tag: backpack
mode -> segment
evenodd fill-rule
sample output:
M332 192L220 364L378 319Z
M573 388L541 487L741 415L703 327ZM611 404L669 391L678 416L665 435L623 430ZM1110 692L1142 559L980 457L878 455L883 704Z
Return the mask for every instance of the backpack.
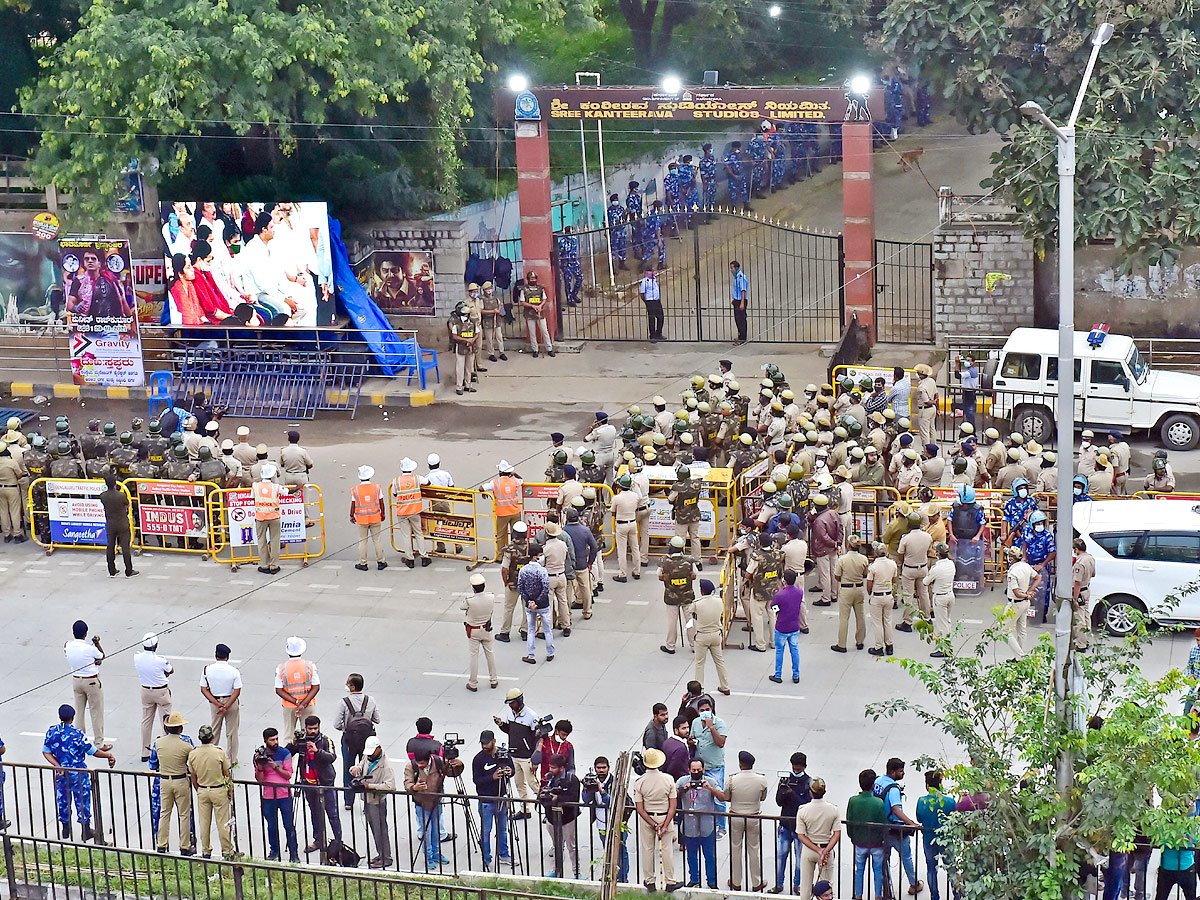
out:
M328 845L326 851L328 865L352 868L357 868L362 858L352 847L335 838Z
M366 713L369 697L364 694L360 710L355 710L349 697L342 698L347 708L348 714L343 730L343 734L347 747L349 760L357 759L364 751L367 738L376 734L374 724Z

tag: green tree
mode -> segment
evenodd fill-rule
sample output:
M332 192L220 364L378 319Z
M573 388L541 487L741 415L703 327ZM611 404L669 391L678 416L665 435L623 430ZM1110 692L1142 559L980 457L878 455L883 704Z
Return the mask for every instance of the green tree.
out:
M74 193L79 216L103 217L119 192L118 173L129 158L157 154L168 178L181 175L199 144L258 163L242 168L247 177L269 177L304 145L342 144L326 161L371 143L406 145L441 204L457 202L462 124L472 113L469 87L481 81L487 68L483 49L511 42L520 30L515 17L531 0L307 0L91 0L74 35L54 45L40 79L21 90L21 109L38 120L43 134L34 165L35 177ZM366 158L375 177L387 178L387 152ZM565 6L555 0L536 4L545 18L562 17ZM300 172L309 182L323 170Z
M1080 869L1114 850L1132 849L1134 835L1141 832L1158 844L1177 842L1199 826L1186 818L1197 793L1200 745L1190 739L1185 719L1178 714L1178 693L1185 681L1177 669L1157 679L1147 679L1137 666L1150 637L1144 627L1123 640L1095 640L1087 653L1078 655L1087 678L1087 695L1072 711L1092 724L1085 732L1064 725L1053 711L1054 642L1044 637L1024 658L1009 660L1002 616L973 646L934 665L905 658L897 663L924 686L931 699L927 702L900 697L868 705L868 717L911 715L948 735L969 756L970 763L945 766L961 791L987 795L985 810L952 814L941 837L962 895L969 900L1052 900L1082 896ZM1054 764L1064 750L1075 760L1075 783L1065 798L1057 790ZM917 763L935 767L940 761L924 759ZM1156 790L1162 805L1150 805Z
M880 17L882 47L938 83L949 108L973 133L995 128L1006 140L994 157L994 176L984 187L1001 187L1013 200L1039 250L1055 246L1057 206L1054 138L1040 125L1023 121L1016 108L1027 99L1039 102L1056 122L1067 120L1090 48L1089 37L1099 21L1115 25L1113 40L1104 48L1077 127L1077 242L1112 238L1133 262L1173 262L1179 247L1200 239L1200 223L1192 213L1200 196L1196 139L1200 121L1194 115L1195 98L1200 94L1200 22L1194 0L1152 0L1139 4L1100 2L1073 4L1041 0L1018 4L996 0L949 3L938 0L888 0Z

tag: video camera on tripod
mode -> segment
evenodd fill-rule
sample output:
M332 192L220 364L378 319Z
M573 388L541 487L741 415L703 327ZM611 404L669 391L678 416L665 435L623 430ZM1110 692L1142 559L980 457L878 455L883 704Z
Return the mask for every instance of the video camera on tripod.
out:
M500 744L496 746L493 756L499 772L504 778L511 778L515 773L515 764L507 744Z
M454 732L447 732L444 736L442 743L443 745L443 757L446 761L459 759L460 753L458 747L465 744L465 739L461 738L459 734Z

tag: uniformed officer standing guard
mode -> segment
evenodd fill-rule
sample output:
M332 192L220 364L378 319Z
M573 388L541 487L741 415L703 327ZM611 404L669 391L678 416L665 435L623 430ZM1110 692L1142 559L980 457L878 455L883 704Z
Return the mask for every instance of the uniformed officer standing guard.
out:
M4 536L4 543L15 541L19 543L25 541L22 532L21 499L20 481L26 474L21 462L13 456L7 443L0 441L0 531Z
M495 639L502 642L509 642L514 613L520 599L517 589L517 579L519 571L533 556L534 550L528 538L528 525L519 519L511 528L512 538L503 551L500 573L505 587L505 608L503 625L495 635Z
M677 480L671 487L667 499L672 505L675 524L675 535L682 540L690 538L692 555L697 561L698 567L702 554L699 532L702 517L699 502L701 487L691 477L689 469L685 466L681 466L676 470Z
M686 543L683 537L675 536L670 539L668 556L661 563L658 578L664 585L664 602L667 614L666 643L659 648L665 653L674 654L679 635L683 607L695 602L694 583L699 565L697 559L683 554Z
M609 198L609 203L606 213L606 220L608 224L612 263L614 267L620 270L626 270L626 266L627 220L627 213L617 193L612 193Z
M475 392L476 388L471 385L470 377L472 373L471 362L476 334L476 329L470 317L470 308L461 300L455 307L447 322L448 335L454 352L455 366L455 378L454 383L455 393L460 396L465 392Z
M65 840L72 840L72 829L70 819L71 803L74 799L77 820L81 825L81 840L85 842L95 838L98 845L103 843L102 836L94 834L91 825L91 786L86 764L87 755L107 759L110 769L115 766L115 756L88 742L83 731L74 726L75 708L64 703L58 710L59 724L52 727L46 733L42 749L43 756L54 768L54 783L60 835Z
M1075 538L1073 542L1075 557L1073 564L1072 619L1072 630L1071 639L1076 651L1086 651L1089 645L1090 593L1090 584L1095 575L1095 559L1087 550L1085 541L1081 538Z
M723 166L727 180L731 206L736 209L740 205L745 212L750 210L749 200L740 141L733 141L730 151L723 159Z
M485 590L486 580L482 574L476 573L469 578L472 592L465 597L460 607L465 615L464 623L469 645L469 673L466 689L475 693L478 689L479 654L482 650L488 668L490 687L494 689L498 686L498 675L495 661L492 622L495 599L492 593Z
M159 853L168 853L171 815L173 808L177 815L180 849L181 856L193 856L191 818L192 802L191 785L187 764L188 756L194 747L180 736L186 721L180 713L173 712L163 721L166 733L156 738L153 749L158 762L160 785L161 804L156 833L156 845Z
M301 486L308 483L310 473L314 463L307 450L299 445L300 433L291 429L287 433L288 445L280 449L280 465L284 485Z
M390 491L392 497L394 526L400 537L398 545L404 565L415 569L415 558L420 557L422 568L432 563L426 549L421 519L422 501L419 477L415 473L417 462L406 457L401 462L401 473L391 482Z
M936 417L939 400L939 392L930 367L924 363L916 365L915 370L921 377L917 385L913 402L916 408L916 414L920 442L922 446L936 443Z
M547 296L544 288L539 284L536 272L530 272L526 277L526 283L521 293L519 303L524 312L529 343L533 358L539 358L539 340L544 344L548 356L552 357L556 356L550 336L546 318Z
M232 774L230 762L224 750L215 744L213 728L209 725L201 725L197 735L201 746L192 748L187 759L187 766L192 785L196 791L197 821L203 858L207 859L212 857L211 836L212 819L216 819L223 860L230 860L236 856L230 825L232 784L228 781Z
M866 635L865 598L865 581L869 563L865 555L860 552L860 541L858 535L852 534L846 537L846 550L834 563L834 576L838 582L837 598L839 623L838 628L838 642L830 647L835 652L848 653L847 642L850 617L852 613L855 620L855 643L858 650L863 650Z
M237 441L234 447L234 455L247 470L257 462L256 447L249 442L250 430L247 426L239 426L236 433ZM153 422L151 428L153 433Z
M641 579L641 558L637 529L637 514L642 502L637 492L633 488L633 480L631 475L625 474L616 481L617 492L610 504L615 518L615 548L620 572L613 580L620 583L626 583L631 572L634 579Z
M143 639L143 650L135 654L134 663L141 687L141 707L142 717L141 736L142 752L141 761L148 762L150 753L150 741L155 722L161 722L172 710L172 700L168 679L173 673L173 667L167 659L157 654L159 639L155 633L147 633Z
M704 214L704 223L710 222L716 207L717 185L717 179L716 175L717 163L713 152L711 143L703 143L702 148L702 155L698 164L698 170L702 185L701 200L701 210Z
M650 747L643 754L646 771L633 785L632 794L638 818L639 845L643 886L653 892L657 885L656 867L660 867L659 872L667 890L672 892L683 885L675 879L673 856L675 837L674 819L677 803L677 788L673 778L659 769L667 761L663 751Z
M359 483L352 491L349 515L351 523L357 526L359 537L359 559L355 567L358 571L368 571L367 559L368 539L372 539L378 571L387 568L387 563L384 558L382 536L382 526L386 511L386 502L380 485L373 481L375 470L369 466L360 466L358 471Z
M774 646L774 615L770 605L775 593L782 587L783 565L783 553L773 545L772 537L762 532L758 537L758 545L750 547L749 561L746 570L750 583L752 603L750 607L752 640L751 650L765 652Z
M507 356L504 350L504 342L503 329L500 322L502 311L502 305L491 281L487 281L482 285L483 290L480 305L482 315L483 351L488 353L488 360L494 362L499 360L507 361Z
M694 679L703 683L704 679L706 656L711 654L716 667L719 691L727 696L731 693L723 654L724 626L724 603L713 582L708 579L700 579L700 597L684 611L695 623L695 634L694 643L696 658Z

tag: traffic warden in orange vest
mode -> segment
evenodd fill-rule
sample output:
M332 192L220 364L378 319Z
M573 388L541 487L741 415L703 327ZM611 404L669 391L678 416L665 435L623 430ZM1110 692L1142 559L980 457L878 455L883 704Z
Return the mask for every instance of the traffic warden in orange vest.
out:
M306 648L306 642L298 636L291 636L285 643L288 660L277 667L274 685L276 693L282 700L284 728L281 734L290 736L299 730L303 730L305 717L316 714L315 700L320 688L320 681L315 664L303 658Z
M431 560L426 550L420 514L422 509L421 480L415 473L417 462L406 457L401 462L402 473L391 482L390 489L393 507L393 526L399 536L399 541L394 543L401 553L403 564L410 568L415 568L415 557L420 557L422 566L428 566ZM412 556L406 554L407 549Z
M284 492L290 493L290 489L279 485L274 480L277 474L277 467L271 463L264 463L260 470L261 478L252 485L257 543L260 562L258 571L265 574L275 574L280 571L279 566L281 531L281 497Z
M383 557L382 526L386 509L381 486L373 481L375 470L369 466L360 466L358 471L360 482L352 491L350 510L350 522L358 526L359 540L359 560L355 568L361 571L368 571L367 558L368 538L373 539L376 562L379 570L386 569L387 563Z
M511 526L522 518L522 480L507 460L501 460L497 465L498 477L482 486L483 490L492 495L495 520L496 543L499 556L511 541Z

